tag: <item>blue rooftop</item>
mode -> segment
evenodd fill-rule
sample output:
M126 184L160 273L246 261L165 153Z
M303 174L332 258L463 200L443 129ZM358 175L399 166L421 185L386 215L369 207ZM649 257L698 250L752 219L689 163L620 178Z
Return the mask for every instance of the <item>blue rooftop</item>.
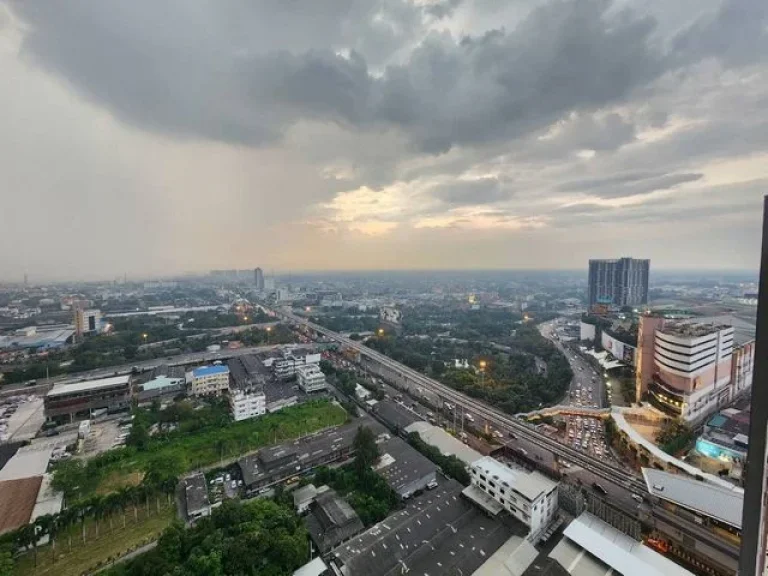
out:
M709 420L708 425L712 427L716 427L719 428L723 426L728 420L724 415L720 414L716 414Z
M218 366L206 366L198 368L193 370L193 377L202 377L225 373L229 373L229 367L222 365Z

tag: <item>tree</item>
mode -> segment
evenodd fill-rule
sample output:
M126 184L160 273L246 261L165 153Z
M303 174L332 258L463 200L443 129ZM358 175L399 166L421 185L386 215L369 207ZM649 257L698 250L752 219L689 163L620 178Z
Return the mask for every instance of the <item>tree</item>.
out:
M355 462L356 469L360 472L367 470L375 463L379 456L379 451L375 436L371 429L365 426L359 426L353 442L353 447L356 453Z
M13 576L14 572L13 550L11 545L7 544L0 545L0 576Z
M135 448L140 451L146 450L149 444L150 438L146 424L142 419L137 418L134 423L130 433L127 439L126 444Z

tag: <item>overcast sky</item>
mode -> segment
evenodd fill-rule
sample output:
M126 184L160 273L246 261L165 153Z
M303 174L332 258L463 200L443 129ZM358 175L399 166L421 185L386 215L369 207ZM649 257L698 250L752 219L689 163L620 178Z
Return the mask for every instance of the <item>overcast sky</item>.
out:
M0 0L0 227L0 280L74 278L157 275L217 268L264 268L268 270L436 268L584 268L589 257L648 256L654 268L752 269L758 266L762 195L768 192L768 2L761 0L199 0L66 1Z

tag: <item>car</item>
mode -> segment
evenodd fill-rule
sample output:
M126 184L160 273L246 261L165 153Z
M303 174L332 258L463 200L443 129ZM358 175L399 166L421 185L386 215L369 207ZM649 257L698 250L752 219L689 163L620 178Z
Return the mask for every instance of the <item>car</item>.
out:
M236 480L232 480L230 485L231 489L236 489L237 487L237 482Z
M438 487L438 483L436 480L432 480L426 486L426 488L427 490L431 490Z
M640 503L644 502L642 496L632 493L634 494L631 494L632 499Z

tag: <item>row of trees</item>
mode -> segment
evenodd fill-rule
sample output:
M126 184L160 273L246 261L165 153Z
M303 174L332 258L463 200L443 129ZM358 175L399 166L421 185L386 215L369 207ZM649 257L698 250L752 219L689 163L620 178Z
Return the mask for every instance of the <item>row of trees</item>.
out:
M407 439L410 445L416 449L440 467L443 472L467 487L471 481L470 475L465 464L460 459L453 455L446 456L436 447L426 443L421 438L417 432L408 433Z
M179 479L174 476L165 476L157 472L147 474L141 484L134 486L127 486L104 496L98 495L73 503L57 514L49 514L39 517L35 521L2 536L0 545L10 546L15 549L32 549L35 556L35 566L37 562L37 548L39 541L46 537L50 540L53 558L55 562L57 541L59 535L66 533L70 552L72 548L72 527L80 525L82 543L86 544L87 540L86 521L90 519L94 522L95 534L98 539L101 523L105 520L109 523L110 531L114 529L114 517L122 512L122 527L126 526L128 515L132 512L134 521L138 522L139 507L145 507L148 516L153 508L159 512L161 499L165 499L169 505Z
M372 466L379 457L379 451L375 436L370 428L362 426L358 430L353 445L355 452L355 458L352 464L338 468L319 467L315 472L314 480L317 485L326 484L330 486L346 499L358 515L365 526L370 526L384 519L399 503L398 497L387 484L385 480L372 470Z
M236 500L227 500L208 517L200 520L192 528L186 528L177 521L163 533L154 549L136 558L112 568L108 573L113 576L154 576L159 574L193 576L219 576L253 574L276 576L291 573L308 561L307 533L300 520L291 509L268 499L256 499L243 503Z

